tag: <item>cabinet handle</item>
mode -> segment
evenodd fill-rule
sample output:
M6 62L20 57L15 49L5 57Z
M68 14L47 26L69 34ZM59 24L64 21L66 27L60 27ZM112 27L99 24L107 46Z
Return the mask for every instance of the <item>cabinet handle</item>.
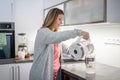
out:
M14 67L12 65L12 80L14 80Z
M20 66L18 66L18 80L20 80Z

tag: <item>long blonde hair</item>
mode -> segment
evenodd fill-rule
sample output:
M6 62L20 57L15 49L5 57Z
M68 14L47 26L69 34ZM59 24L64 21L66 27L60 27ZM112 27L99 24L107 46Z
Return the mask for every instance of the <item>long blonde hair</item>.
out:
M54 28L52 26L55 22L58 16L58 15L63 14L64 16L64 12L60 9L56 8L54 8L50 10L47 15L42 26L42 28L45 28L46 27L52 30ZM56 29L55 31L57 31Z

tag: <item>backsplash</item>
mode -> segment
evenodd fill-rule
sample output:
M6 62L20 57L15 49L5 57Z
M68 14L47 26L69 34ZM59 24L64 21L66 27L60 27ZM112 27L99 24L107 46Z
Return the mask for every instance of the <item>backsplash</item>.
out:
M23 1L19 0L15 0L15 7L14 11L15 23L15 31L16 47L16 55L17 53L17 47L18 49L17 44L18 46L17 38L17 34L20 33L26 33L28 40L28 52L30 53L34 53L34 42L37 31L41 26L43 22L43 0L34 0L36 1L32 0L21 0Z
M61 32L63 30L68 30L76 28L78 28L89 32L90 34L91 39L93 44L94 44L95 48L94 52L96 55L96 61L99 62L110 65L118 67L120 67L120 62L119 64L120 58L119 59L120 53L120 44L112 44L106 43L106 38L107 40L112 39L112 40L116 39L120 39L120 24L115 24L111 23L113 24L105 23L100 23L98 24L94 24L80 25L68 26L64 26L60 28ZM74 42L75 39L73 39L65 41L65 43L68 47L70 44L68 43Z

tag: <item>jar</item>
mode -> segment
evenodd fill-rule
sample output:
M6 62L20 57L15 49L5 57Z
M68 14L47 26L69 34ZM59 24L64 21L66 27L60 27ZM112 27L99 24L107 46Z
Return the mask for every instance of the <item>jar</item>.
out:
M96 73L95 64L95 54L94 53L90 53L86 55L85 58L86 69L86 73L89 74L95 74Z
M25 51L18 51L18 56L20 59L24 59L25 57L25 53L26 55Z
M27 38L26 33L18 33L18 53L21 53L22 52L26 54L28 53L27 40Z
M26 33L18 33L18 44L21 45L27 45L27 38Z

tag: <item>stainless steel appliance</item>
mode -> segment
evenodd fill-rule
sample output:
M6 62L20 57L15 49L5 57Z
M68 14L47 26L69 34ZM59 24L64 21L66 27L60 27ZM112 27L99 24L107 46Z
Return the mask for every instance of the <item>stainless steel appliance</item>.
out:
M14 32L15 34L14 27L14 23L12 22L6 22L4 23L0 23L0 34L5 34L6 38L6 45L2 46L2 48L0 50L0 59L8 59L16 57L15 56L15 37ZM2 39L2 38L1 37L1 39Z

